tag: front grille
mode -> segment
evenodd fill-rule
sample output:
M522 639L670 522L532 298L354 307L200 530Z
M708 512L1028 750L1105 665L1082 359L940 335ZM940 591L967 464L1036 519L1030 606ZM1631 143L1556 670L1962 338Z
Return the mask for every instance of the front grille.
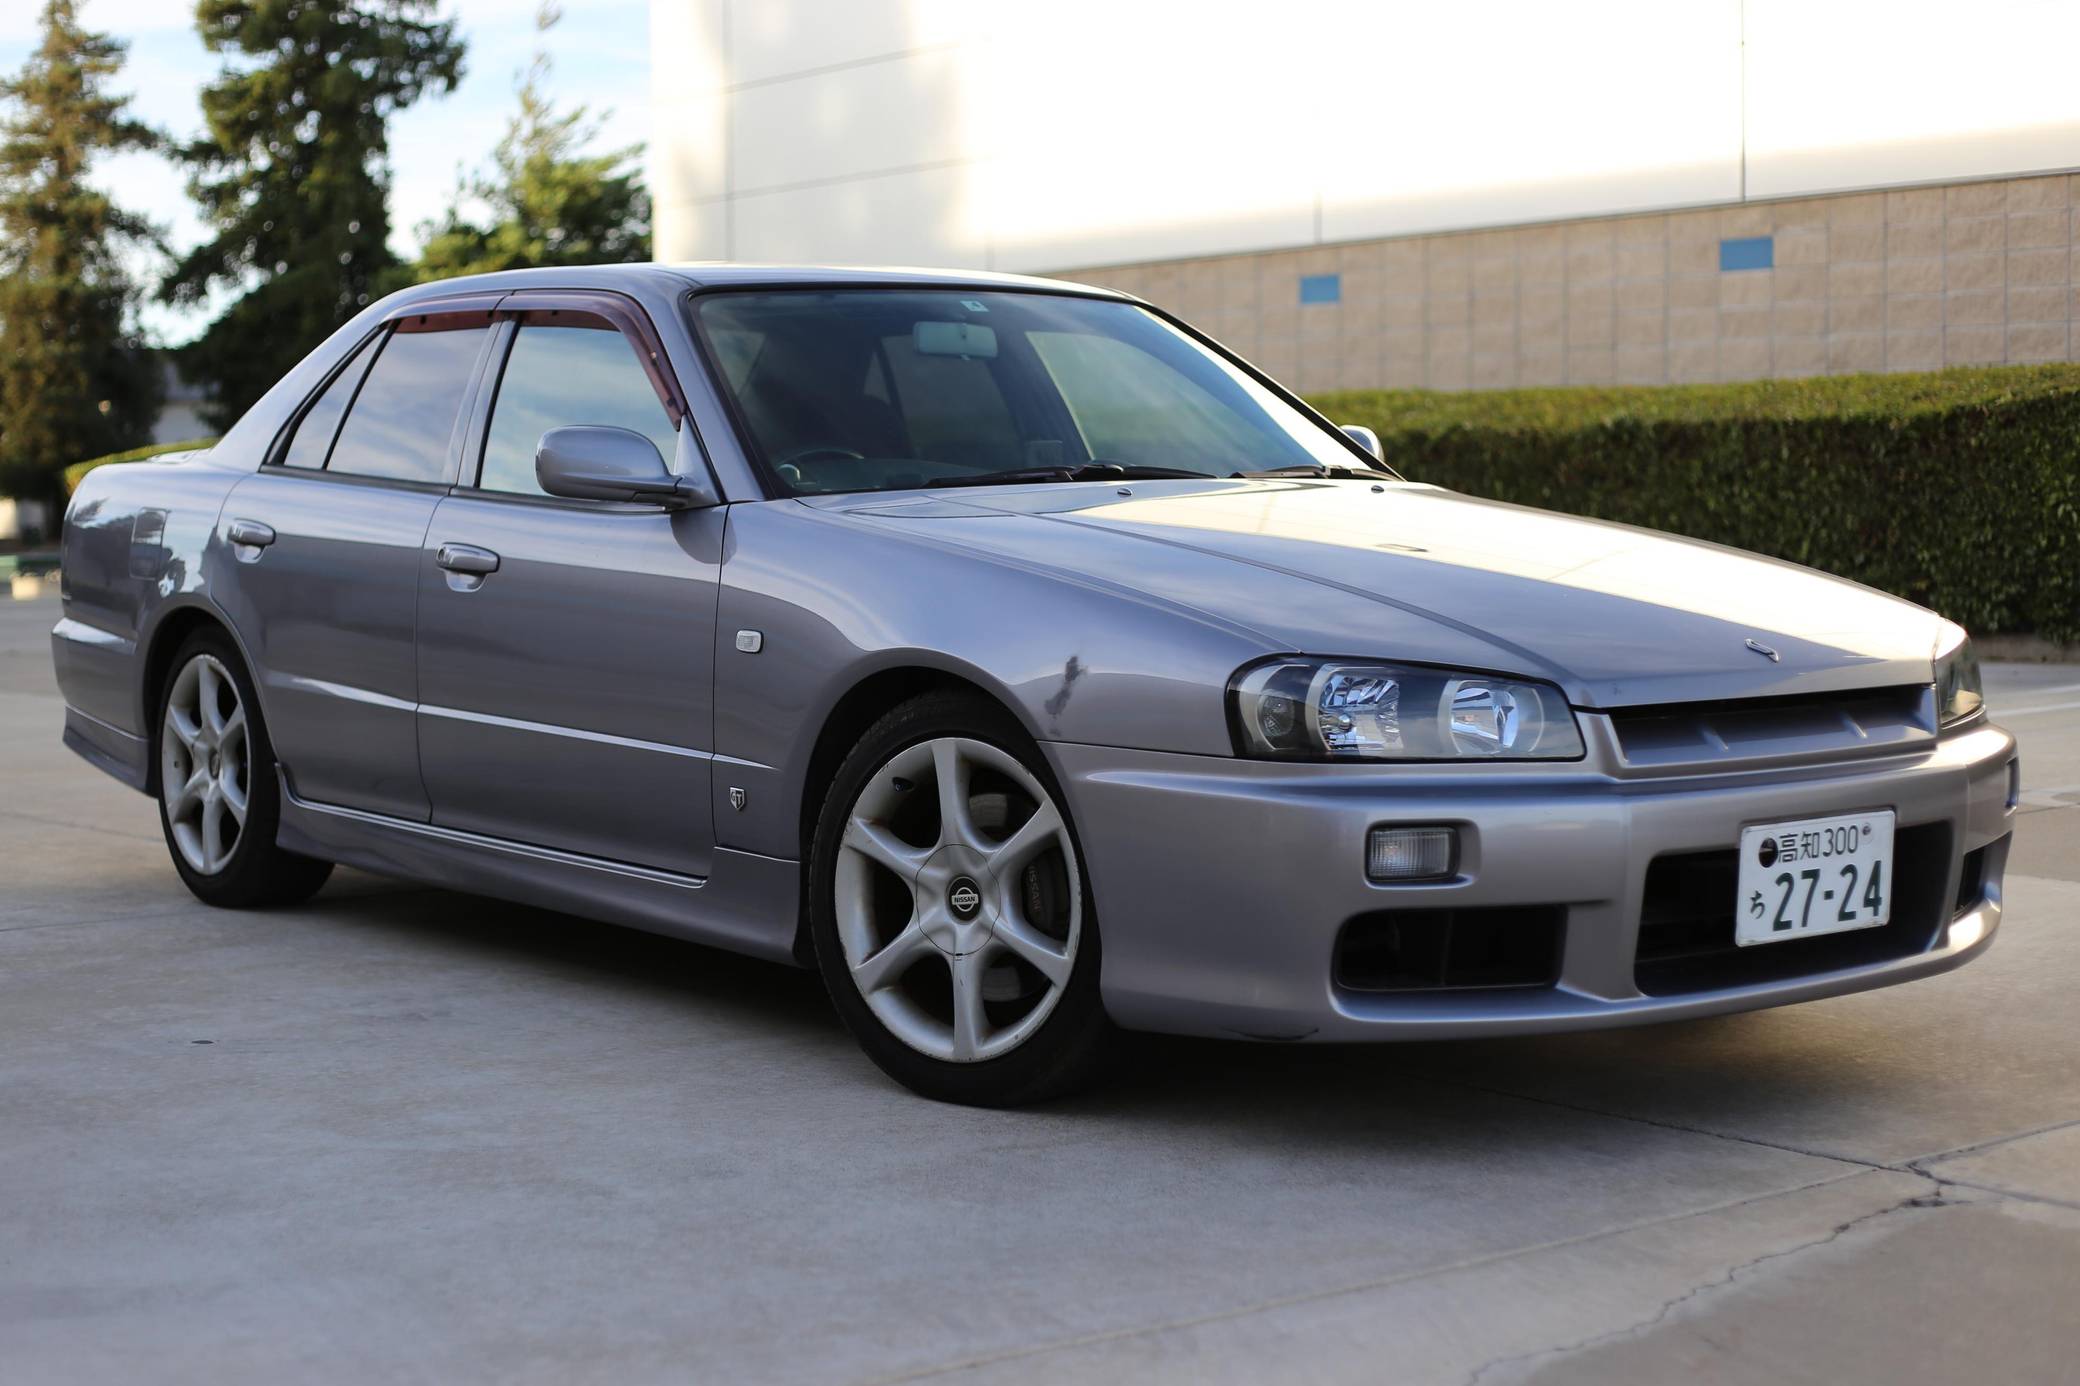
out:
M1368 992L1402 992L1551 986L1558 976L1566 911L1556 905L1459 909L1417 909L1378 911L1356 916L1344 925L1336 945L1333 974L1339 988Z
M1654 771L1815 755L1859 756L1895 752L1935 740L1936 728L1931 688L1922 684L1828 694L1613 709L1608 715L1626 765Z
M1731 849L1658 856L1648 867L1635 958L1635 985L1647 995L1683 994L1764 983L1887 961L1927 951L1950 915L1945 889L1951 857L1951 831L1946 823L1900 828L1895 835L1895 890L1891 920L1885 926L1740 948L1735 942L1736 851Z

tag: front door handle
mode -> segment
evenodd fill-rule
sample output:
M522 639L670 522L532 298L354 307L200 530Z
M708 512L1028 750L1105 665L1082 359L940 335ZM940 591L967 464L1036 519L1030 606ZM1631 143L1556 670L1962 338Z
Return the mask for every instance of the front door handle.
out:
M436 551L435 560L440 568L453 573L481 576L499 571L500 557L496 552L478 546L456 543L442 543Z
M276 530L264 523L253 519L239 518L231 521L226 532L228 540L235 545L263 548L274 543L277 537Z

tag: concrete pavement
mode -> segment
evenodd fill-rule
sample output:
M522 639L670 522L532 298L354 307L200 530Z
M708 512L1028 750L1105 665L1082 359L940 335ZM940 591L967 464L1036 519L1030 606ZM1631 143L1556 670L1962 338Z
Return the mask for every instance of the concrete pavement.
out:
M212 912L191 900L167 863L152 806L63 751L45 641L54 601L0 602L0 1373L5 1382L959 1380L1560 1382L2073 1380L2080 1369L2080 743L2080 667L1994 669L1993 700L2024 740L2027 790L2001 941L1966 970L1901 988L1749 1016L1587 1036L1324 1051L1143 1040L1103 1091L1038 1111L994 1114L930 1105L893 1088L854 1050L810 976L552 914L342 872L309 907L267 915Z

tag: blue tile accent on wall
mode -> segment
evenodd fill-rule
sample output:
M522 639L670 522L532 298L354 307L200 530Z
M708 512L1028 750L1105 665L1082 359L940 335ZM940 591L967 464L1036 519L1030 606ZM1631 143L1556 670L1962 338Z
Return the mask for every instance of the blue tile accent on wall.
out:
M1740 271L1773 268L1773 236L1752 237L1722 239L1719 244L1720 271Z
M1301 276L1299 280L1299 302L1304 305L1311 304L1330 304L1341 303L1341 283L1340 274L1326 274Z

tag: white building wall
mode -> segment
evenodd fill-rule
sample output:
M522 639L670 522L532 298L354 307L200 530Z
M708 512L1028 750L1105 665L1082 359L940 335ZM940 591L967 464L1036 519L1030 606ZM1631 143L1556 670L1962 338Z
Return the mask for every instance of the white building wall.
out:
M1200 256L2080 166L2080 90L2070 66L2080 47L2080 5L2051 0L1502 0L1481 4L1290 0L1278 5L1202 0L653 0L652 168L659 257L965 265L1032 270Z

